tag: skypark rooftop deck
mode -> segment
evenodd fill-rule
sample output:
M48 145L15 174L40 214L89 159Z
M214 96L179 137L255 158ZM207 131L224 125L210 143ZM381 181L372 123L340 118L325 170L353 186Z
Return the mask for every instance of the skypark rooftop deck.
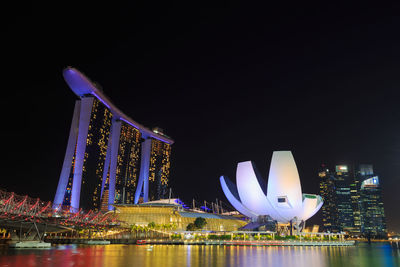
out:
M144 137L151 137L170 144L175 142L169 137L160 132L157 133L138 123L118 109L98 87L98 86L82 73L76 69L71 67L67 67L63 72L64 79L75 94L81 98L86 96L91 95L95 97L111 110L112 114L118 119L127 123L138 129Z

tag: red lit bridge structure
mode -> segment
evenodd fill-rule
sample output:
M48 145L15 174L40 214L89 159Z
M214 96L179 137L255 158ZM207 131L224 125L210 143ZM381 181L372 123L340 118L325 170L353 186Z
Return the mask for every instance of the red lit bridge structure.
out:
M105 213L92 211L84 211L80 210L75 213L70 212L69 207L57 207L53 209L51 200L47 202L39 199L20 195L0 189L0 228L8 231L12 230L20 235L27 232L36 231L39 236L47 232L58 232L68 230L86 230L90 229L103 230L118 226L118 222L113 212L109 212Z

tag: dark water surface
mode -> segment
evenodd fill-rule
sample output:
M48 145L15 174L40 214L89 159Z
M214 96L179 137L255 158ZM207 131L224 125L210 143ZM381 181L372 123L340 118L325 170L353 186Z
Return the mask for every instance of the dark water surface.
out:
M397 244L383 243L372 244L374 245L362 244L352 247L256 247L234 246L214 246L160 245L117 245L95 246L59 245L49 249L36 250L24 249L19 250L3 248L0 252L0 266L55 266L59 267L84 266L107 266L111 267L120 266L166 267L187 266L195 267L200 266L237 266L244 267L267 266L310 267L369 266L373 267L386 266L400 266L400 251Z

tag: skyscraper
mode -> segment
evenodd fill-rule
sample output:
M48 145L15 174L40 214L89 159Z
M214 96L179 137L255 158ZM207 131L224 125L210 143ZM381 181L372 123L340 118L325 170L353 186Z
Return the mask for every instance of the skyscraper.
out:
M323 223L323 227L325 231L334 232L340 232L341 230L338 223L338 218L337 199L335 187L335 181L334 174L324 165L322 165L319 172L320 182L320 192L321 196L324 200L324 204L322 207Z
M353 178L350 184L351 202L353 213L353 225L352 234L357 235L361 234L361 224L360 203L360 181L358 178L357 174L352 174Z
M324 199L324 206L322 207L324 231L340 232L344 231L349 232L354 232L354 215L352 201L351 185L353 182L353 177L350 170L347 165L337 165L334 172L331 171L323 164L319 172L320 182L320 189L321 195Z
M174 141L157 128L152 131L134 121L123 113L109 101L100 89L79 71L73 68L66 68L63 73L66 82L80 99L76 101L65 157L54 201L54 209L65 205L75 211L80 208L87 209L111 209L113 203L125 204L137 203L141 196L145 202L163 197L168 186L171 146Z
M125 122L121 122L120 134L116 169L115 188L115 203L122 204L134 204L134 195L138 181L140 162L140 149L141 135L139 130Z
M360 182L359 193L360 191L360 196L359 200L360 210L361 232L365 235L369 235L379 237L386 237L387 233L385 216L384 211L382 195L382 189L380 184L379 177L374 174L372 165L360 165L359 172L358 170L357 177Z
M166 197L170 165L170 160L171 146L168 144L152 138L151 151L150 161L149 184L149 200L161 199Z
M351 192L350 185L353 181L353 177L347 165L337 165L335 169L336 171L334 175L335 179L334 178L335 184L336 198L336 202L338 213L338 226L341 231L352 232L354 229L354 218L351 197Z

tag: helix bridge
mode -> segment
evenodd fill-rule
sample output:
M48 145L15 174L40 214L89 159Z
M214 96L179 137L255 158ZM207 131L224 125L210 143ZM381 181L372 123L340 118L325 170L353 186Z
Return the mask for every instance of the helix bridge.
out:
M29 229L34 229L38 232L54 232L72 229L91 229L102 230L117 226L119 223L116 218L114 212L92 211L94 210L85 211L81 209L77 211L71 211L70 207L63 206L59 205L54 207L51 201L44 201L38 198L33 198L26 195L20 195L0 189L0 229L12 230L12 229L21 231Z

